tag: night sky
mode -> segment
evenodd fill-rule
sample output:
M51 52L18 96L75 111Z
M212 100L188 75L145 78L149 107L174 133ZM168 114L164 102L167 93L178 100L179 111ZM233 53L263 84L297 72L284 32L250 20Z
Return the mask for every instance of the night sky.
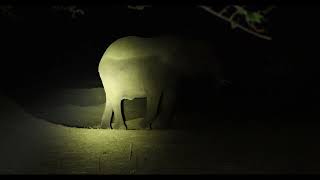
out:
M20 87L39 87L50 89L50 87L89 88L102 86L97 69L100 60L107 47L118 38L130 35L149 37L166 34L172 34L182 36L204 38L214 43L218 49L217 53L224 64L227 79L232 81L232 85L224 88L219 106L230 111L256 112L260 115L272 112L284 113L284 117L290 117L287 121L293 121L292 117L315 115L319 107L317 99L319 93L318 80L318 53L317 46L319 37L317 23L319 6L312 4L281 4L271 13L267 27L274 40L268 41L257 38L238 29L231 29L230 24L192 5L169 5L162 4L140 11L128 9L126 4L75 4L86 13L76 18L65 12L54 12L51 8L55 4L19 4L14 6L15 17L0 16L1 30L0 36L1 42L1 82L2 90L9 92L18 91Z

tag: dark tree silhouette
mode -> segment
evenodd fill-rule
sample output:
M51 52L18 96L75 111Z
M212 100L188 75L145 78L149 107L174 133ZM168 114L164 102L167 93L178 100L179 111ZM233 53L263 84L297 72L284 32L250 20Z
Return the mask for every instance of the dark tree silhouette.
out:
M253 9L246 6L234 5L226 5L223 9L219 10L215 10L213 7L205 5L199 5L194 8L200 8L208 12L213 15L222 19L230 23L233 29L238 28L257 37L267 40L273 39L266 33L268 32L265 26L267 22L267 16L276 6L273 5L267 6L262 9L258 8ZM128 8L141 11L147 8L153 7L150 5L128 5Z
M239 5L228 5L224 7L220 10L211 6L203 5L199 5L194 8L200 8L209 13L231 24L232 29L238 28L259 38L267 40L271 40L272 39L268 32L266 28L268 21L267 17L272 11L276 6L272 5L267 6L258 8L253 8L249 6ZM55 5L50 8L56 13L65 13L69 15L73 19L77 18L86 14L85 9L82 9L75 5ZM2 5L0 8L0 15L10 17L16 17L14 6L10 5ZM135 10L142 11L146 8L152 8L152 5L128 5L127 8Z

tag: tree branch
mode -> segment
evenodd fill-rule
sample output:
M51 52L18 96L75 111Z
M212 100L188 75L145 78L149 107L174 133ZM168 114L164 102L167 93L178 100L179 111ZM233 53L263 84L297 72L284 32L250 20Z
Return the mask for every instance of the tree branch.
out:
M128 5L129 10L130 9L137 10L143 10L147 7L153 7L150 5L135 5L137 6Z
M255 36L266 40L272 40L272 38L268 36L260 34L249 29L230 19L213 10L209 7L208 6L200 5L201 6L197 6L208 12L228 22L232 24L234 28L238 27L239 28L242 30Z

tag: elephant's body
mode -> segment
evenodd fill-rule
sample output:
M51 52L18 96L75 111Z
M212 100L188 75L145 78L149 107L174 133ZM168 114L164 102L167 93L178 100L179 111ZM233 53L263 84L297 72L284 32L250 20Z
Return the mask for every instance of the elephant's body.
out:
M123 120L121 103L122 99L147 98L147 108L144 122L141 124L141 128L147 128L150 124L154 128L167 126L168 122L172 115L174 105L176 86L179 80L186 75L198 74L204 72L210 72L214 77L217 73L217 66L212 66L210 61L215 61L211 51L203 43L194 44L170 37L148 38L142 38L133 36L129 36L116 41L109 46L102 58L99 65L99 72L106 94L106 107L102 119L102 123L106 123L108 127L111 126L112 112L114 112L115 117L112 123L112 128L126 128L125 121ZM158 117L158 107L160 104L160 112Z

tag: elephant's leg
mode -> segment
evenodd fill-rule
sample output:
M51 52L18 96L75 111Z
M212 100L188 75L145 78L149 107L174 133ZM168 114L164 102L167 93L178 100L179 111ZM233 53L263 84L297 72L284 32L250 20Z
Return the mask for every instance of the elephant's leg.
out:
M160 110L158 118L152 123L151 127L154 129L159 129L168 128L170 123L173 119L174 112L175 112L176 94L174 90L167 90L169 91L165 91L162 98L160 106Z
M112 114L113 113L112 109L112 105L110 101L109 102L108 98L106 98L105 108L103 114L101 124L101 128L111 128L111 124Z
M112 129L127 129L126 125L123 118L122 109L122 99L120 98L116 98L111 102L112 104L114 112L114 116L112 124L111 122Z
M151 124L155 119L157 115L158 107L161 95L160 91L159 93L151 94L152 95L147 95L147 105L145 117L144 121L141 123L141 127L146 129L150 129L151 128Z

